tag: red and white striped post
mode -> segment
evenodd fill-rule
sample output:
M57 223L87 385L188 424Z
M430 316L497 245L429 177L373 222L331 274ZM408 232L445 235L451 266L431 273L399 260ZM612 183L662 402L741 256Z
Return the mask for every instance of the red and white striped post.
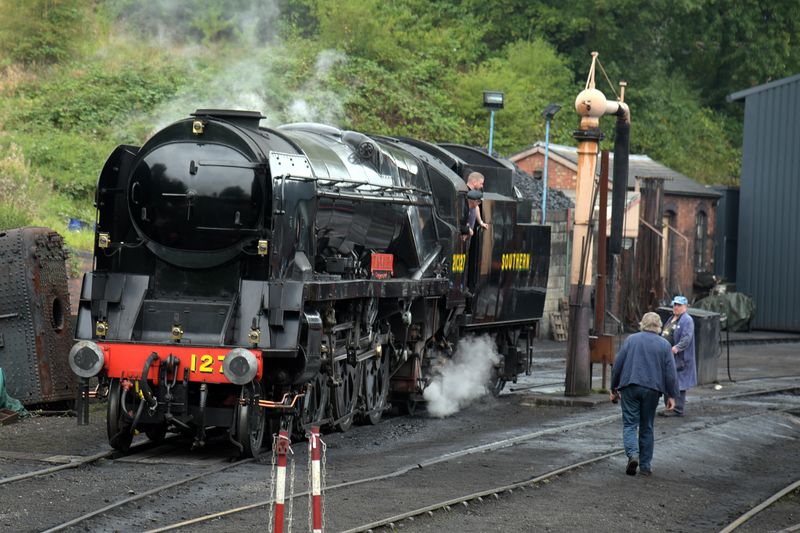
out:
M312 533L322 533L322 509L321 480L321 444L319 426L312 426L309 442L309 452L311 457L312 489Z
M274 533L283 533L284 527L284 506L285 498L286 476L287 457L289 450L289 443L290 445L288 430L282 428L279 433L276 445L277 465L276 483L274 505Z

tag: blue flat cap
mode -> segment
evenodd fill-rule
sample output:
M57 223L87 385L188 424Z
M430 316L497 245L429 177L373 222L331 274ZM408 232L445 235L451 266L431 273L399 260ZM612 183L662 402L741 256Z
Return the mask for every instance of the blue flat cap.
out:
M672 305L677 305L675 304L682 305L688 305L688 301L686 297L684 296L675 296L672 301Z

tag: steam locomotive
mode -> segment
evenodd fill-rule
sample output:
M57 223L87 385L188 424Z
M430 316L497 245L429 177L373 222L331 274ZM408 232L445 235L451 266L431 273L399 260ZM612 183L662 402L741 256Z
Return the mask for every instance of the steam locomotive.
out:
M136 430L158 442L170 430L192 434L197 447L205 443L207 427L227 428L229 438L245 456L257 455L283 415L293 415L294 429L301 432L314 423L345 432L356 421L376 424L391 404L412 410L429 380L435 358L450 355L457 340L470 332L493 336L500 355L489 384L495 392L530 368L535 327L543 312L550 252L549 228L531 223L531 206L512 185L512 166L477 150L461 145L436 145L414 139L367 135L318 124L292 124L272 129L260 127L261 113L231 110L202 110L157 132L142 146L117 146L101 171L96 192L97 224L93 270L84 276L70 366L85 381L96 376L107 395L107 426L110 445L126 452ZM463 226L467 211L465 176L474 171L484 173L483 218L492 225L468 239Z

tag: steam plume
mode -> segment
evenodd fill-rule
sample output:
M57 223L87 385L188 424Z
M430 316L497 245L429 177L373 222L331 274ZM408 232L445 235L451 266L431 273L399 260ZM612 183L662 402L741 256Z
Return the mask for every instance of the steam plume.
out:
M452 359L445 359L433 381L428 385L423 394L428 403L427 408L429 415L442 418L453 414L488 392L486 386L491 375L492 368L499 359L494 341L488 336L468 337L459 341Z

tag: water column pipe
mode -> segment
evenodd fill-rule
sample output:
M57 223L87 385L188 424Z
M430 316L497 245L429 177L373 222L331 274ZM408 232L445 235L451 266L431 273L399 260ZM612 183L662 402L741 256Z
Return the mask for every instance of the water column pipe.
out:
M565 396L582 396L591 394L591 370L589 349L590 291L585 288L592 286L592 235L590 228L597 191L595 180L598 150L603 134L599 127L601 117L609 114L622 115L629 121L629 113L627 105L620 101L608 101L602 92L595 88L595 71L598 53L592 51L592 62L585 89L576 97L575 108L580 118L580 129L573 134L578 142L578 165L575 210L573 229L570 295L570 317L568 338Z

